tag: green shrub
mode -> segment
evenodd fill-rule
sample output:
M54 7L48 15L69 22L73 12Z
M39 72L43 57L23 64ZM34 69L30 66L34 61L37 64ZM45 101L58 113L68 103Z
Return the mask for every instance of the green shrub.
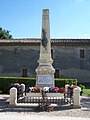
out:
M77 85L77 79L66 79L68 78L65 79L61 78L63 79L59 78L57 79L55 79L55 86L60 87L65 87L66 84L73 85L71 84L76 85Z
M35 86L36 82L36 78L22 77L0 77L0 91L4 92L2 93L7 93L9 86L11 83L18 83L23 84L21 83L25 84L26 88L30 87ZM58 78L60 79L55 79L55 86L60 87L65 87L65 84L70 84L68 85L76 84L77 86L77 79L62 79Z
M34 86L36 82L36 79L35 78L31 78L17 77L0 77L0 91L3 91L1 92L6 93L8 90L10 84L13 83L18 83L22 84L22 83L26 85L26 88L30 86Z
M83 91L85 96L89 96L90 98L90 89L84 89Z
M81 90L85 89L85 85L80 84L79 87L81 87Z

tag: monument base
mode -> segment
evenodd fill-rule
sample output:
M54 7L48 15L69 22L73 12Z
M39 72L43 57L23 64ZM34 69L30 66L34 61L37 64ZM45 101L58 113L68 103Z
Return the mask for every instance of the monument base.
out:
M46 87L46 86L50 87L54 87L55 86L54 79L54 74L55 70L52 66L48 65L40 65L36 70L37 75L36 78L36 86L39 87Z

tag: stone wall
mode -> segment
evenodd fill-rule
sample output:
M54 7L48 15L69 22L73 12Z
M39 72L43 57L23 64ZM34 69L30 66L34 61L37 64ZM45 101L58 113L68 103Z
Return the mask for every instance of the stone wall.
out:
M34 47L24 46L3 46L5 47L0 47L0 75L3 76L22 76L22 69L27 69L28 73L28 76L35 77L35 70L38 65L38 62L37 61L39 57L38 58L39 52L39 47L37 47L37 48L33 46Z
M76 78L81 82L90 82L90 47L88 46L58 46L54 45L52 46L53 52L53 61L54 59L53 65L56 70L59 70L60 76L60 77L69 78ZM0 46L0 76L22 76L22 71L23 69L27 69L28 73L28 76L32 77L36 77L35 69L36 69L38 65L39 53L39 49L40 49L38 45L36 46L24 46L26 45L19 46L21 45L13 46L6 46L2 45L4 46ZM80 50L83 49L85 53L85 58L80 58Z
M57 68L60 72L60 77L69 78L76 78L81 82L90 82L90 47L84 46L54 46L53 49L53 56L54 62L53 64L56 70ZM84 50L84 54L85 58L80 58L80 50Z

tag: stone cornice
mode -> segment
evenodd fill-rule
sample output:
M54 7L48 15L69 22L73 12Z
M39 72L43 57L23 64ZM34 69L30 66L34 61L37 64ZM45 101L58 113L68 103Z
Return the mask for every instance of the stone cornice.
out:
M23 39L18 39L4 40L0 40L0 46L24 46L22 45L29 46L39 46L40 44L40 40L42 39L36 38L32 38L28 39L30 38L26 39L25 38ZM86 46L90 46L90 39L51 39L51 45L54 46L84 46L82 45Z

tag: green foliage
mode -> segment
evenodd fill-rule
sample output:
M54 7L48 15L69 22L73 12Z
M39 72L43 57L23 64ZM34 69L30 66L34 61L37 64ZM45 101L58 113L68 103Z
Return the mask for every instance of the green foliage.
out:
M18 83L22 84L22 83L26 85L26 89L27 88L30 86L35 86L36 80L35 78L31 78L19 77L0 77L0 91L4 92L2 93L7 93L9 85L12 83Z
M90 96L90 89L84 89L83 91L86 96Z
M35 86L36 82L36 78L32 78L22 77L0 77L0 91L4 92L2 93L7 93L9 85L12 83L18 83L23 84L21 83L25 84L26 88L30 87ZM77 79L55 79L55 86L60 87L65 87L65 83L66 84L72 85L73 83L77 85Z
M0 39L11 39L12 37L13 36L8 33L11 31L5 30L0 27Z
M73 85L71 84L76 85L77 85L77 79L66 79L68 78L64 79L63 78L61 79L60 77L59 79L55 79L55 86L60 87L65 87L66 84Z
M85 89L85 85L80 84L79 87L81 87L81 90Z

